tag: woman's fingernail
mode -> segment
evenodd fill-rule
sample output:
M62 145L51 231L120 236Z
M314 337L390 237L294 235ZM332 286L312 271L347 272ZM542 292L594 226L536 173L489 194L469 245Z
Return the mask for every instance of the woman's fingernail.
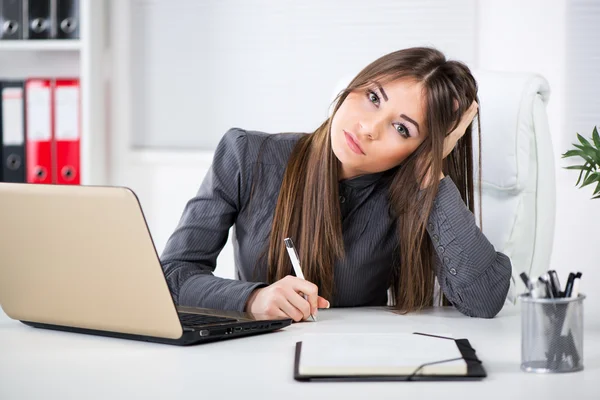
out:
M328 300L327 304L327 308L330 308L330 303Z

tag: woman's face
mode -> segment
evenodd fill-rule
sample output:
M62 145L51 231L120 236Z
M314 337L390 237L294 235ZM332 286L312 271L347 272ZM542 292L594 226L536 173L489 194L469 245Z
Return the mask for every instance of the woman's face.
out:
M366 88L350 93L344 101L333 118L331 128L331 141L333 152L341 163L340 179L352 178L360 175L385 171L398 165L410 155L425 140L424 124L424 100L420 84L411 80L404 79L386 83L383 87L375 82Z

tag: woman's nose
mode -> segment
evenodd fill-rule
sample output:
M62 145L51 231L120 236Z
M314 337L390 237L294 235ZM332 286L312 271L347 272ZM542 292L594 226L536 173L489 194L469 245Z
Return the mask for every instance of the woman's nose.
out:
M364 119L359 122L359 132L357 132L359 135L364 136L372 140L374 140L378 138L380 134L381 124L377 119L373 118L374 119Z

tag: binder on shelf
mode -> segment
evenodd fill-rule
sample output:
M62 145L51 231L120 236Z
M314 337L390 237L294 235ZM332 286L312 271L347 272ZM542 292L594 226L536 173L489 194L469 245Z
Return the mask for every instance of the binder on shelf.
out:
M25 152L26 166L26 182L31 183L40 183L49 184L55 182L54 173L52 166L53 153L52 148L53 130L52 89L52 81L49 79L36 79L26 79L25 86L26 146Z
M24 94L24 81L5 81L0 83L0 89L1 93L0 100L1 105L0 110L0 129L1 147L0 152L2 165L1 170L2 181L21 183L25 182L25 117Z
M5 40L23 39L23 0L0 0L0 39Z
M51 0L28 0L27 4L27 18L23 19L26 24L25 29L25 33L24 37L28 39L49 39L53 36L52 31L51 4Z
M80 184L80 139L81 135L80 120L80 85L78 79L57 79L55 84L54 93L54 138L56 145L56 165L55 169L57 178L56 184L72 184L76 185Z
M79 0L56 0L55 4L56 6L56 12L52 14L56 16L56 39L79 39Z

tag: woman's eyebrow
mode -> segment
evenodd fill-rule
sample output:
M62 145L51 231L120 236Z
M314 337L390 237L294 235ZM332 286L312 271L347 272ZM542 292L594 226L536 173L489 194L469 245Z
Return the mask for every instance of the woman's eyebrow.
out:
M400 118L401 117L405 119L413 124L414 124L417 129L417 133L419 133L419 125L416 121L404 114L400 114Z
M419 130L419 125L416 121L404 114L400 114L400 118L401 117L405 119L414 125L417 129L417 133L419 134L420 128ZM388 99L387 95L385 92L383 88L379 82L375 82L375 84L381 93L381 94L383 98L387 103Z
M377 86L382 95L383 98L387 103L388 99L387 95L381 85L377 82L374 83L377 85Z

